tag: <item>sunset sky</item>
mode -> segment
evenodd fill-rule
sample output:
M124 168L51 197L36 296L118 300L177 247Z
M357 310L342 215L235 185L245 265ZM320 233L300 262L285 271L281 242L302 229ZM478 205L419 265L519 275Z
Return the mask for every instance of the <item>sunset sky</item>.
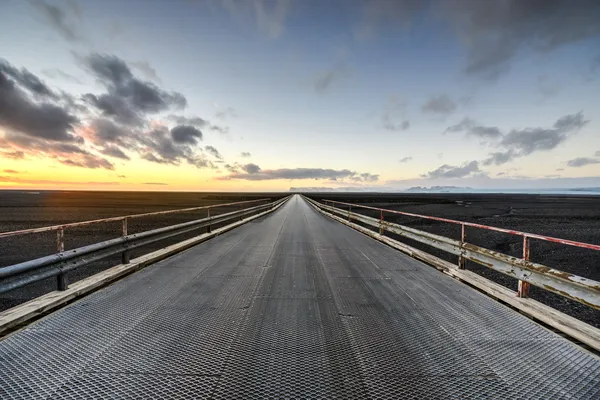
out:
M1 0L0 5L0 188L222 191L288 190L291 186L391 190L416 186L449 185L482 188L553 188L600 186L600 0L541 1L421 0L169 0Z

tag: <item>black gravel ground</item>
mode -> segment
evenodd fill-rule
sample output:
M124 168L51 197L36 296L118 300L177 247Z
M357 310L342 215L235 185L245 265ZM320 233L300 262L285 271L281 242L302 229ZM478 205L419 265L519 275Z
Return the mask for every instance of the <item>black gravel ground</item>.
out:
M322 193L309 195L316 200L329 199L378 207L424 215L428 215L488 225L595 244L600 244L600 196L573 196L506 194L394 194ZM531 244L531 260L557 269L595 280L600 282L600 252L552 243L533 240ZM517 257L522 257L522 237L467 227L467 241L471 243ZM530 296L594 326L600 327L600 312L579 303L532 286ZM460 239L460 227L451 224L396 215L384 215L385 220L456 239ZM470 262L465 267L516 291L517 280ZM456 257L436 249L392 234L397 239L451 262L458 262ZM352 211L379 218L379 212L352 208Z
M317 201L325 198L415 213L442 217L513 229L596 244L600 244L600 196L569 196L478 194L379 194L328 193L309 195ZM40 192L0 191L0 231L9 231L72 222L157 211L263 198L280 198L287 193L199 193L143 192ZM600 281L600 252L533 240L531 247L531 257L533 261L588 278ZM0 239L0 267L55 253L55 233L44 233L26 237ZM467 235L469 242L519 257L523 254L521 238L504 234L468 228ZM600 312L540 289L532 288L532 297L600 328ZM67 249L117 237L120 233L120 223L108 223L67 230L65 236ZM190 212L132 220L129 224L130 234L203 217L205 212ZM0 296L0 309L8 308L53 290L56 285L52 279ZM399 216L385 216L388 220L430 232L455 238L459 238L459 227L443 223ZM68 278L72 282L91 275L119 263L120 257L116 256L70 273ZM516 280L469 262L467 268L515 290L517 285ZM192 233L134 250L132 258L195 235ZM452 262L456 262L456 258L433 248L403 239L401 240ZM223 207L220 212L229 212L231 208ZM363 211L368 215L377 216L373 213Z
M80 192L44 191L40 192L0 191L0 232L25 229L119 216L250 200L269 198L273 200L283 197L284 193L183 193L161 192ZM56 253L56 232L46 232L24 236L0 238L0 267L9 265ZM67 229L65 233L65 249L70 249L118 237L121 231L121 222L112 222ZM128 234L136 233L206 217L206 210L131 219L128 224ZM9 308L56 289L55 279L51 278L5 294L0 295L0 311ZM77 281L120 263L120 256L116 255L68 273L67 279L71 282ZM131 252L131 259L204 232L199 230L136 249ZM234 211L238 207L221 207L211 211L211 215Z

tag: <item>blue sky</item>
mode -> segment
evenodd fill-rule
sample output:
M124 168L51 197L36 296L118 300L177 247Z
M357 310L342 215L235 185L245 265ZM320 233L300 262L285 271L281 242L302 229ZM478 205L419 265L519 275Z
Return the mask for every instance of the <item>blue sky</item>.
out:
M416 186L447 185L495 188L600 186L600 2L583 0L547 2L509 0L492 2L455 0L439 1L393 0L350 1L188 0L159 1L5 0L0 5L0 45L6 79L16 90L0 106L0 172L0 186L85 187L136 190L157 182L162 190L285 190L292 187L346 187L388 189ZM39 130L20 119L19 103L27 107L29 121L49 103L74 118ZM54 95L41 95L23 82L23 68L37 77ZM137 117L126 121L119 111L98 99L125 104ZM104 72L125 71L130 81L122 86ZM161 95L160 103L142 97L150 92ZM55 128L65 129L66 134L57 136Z

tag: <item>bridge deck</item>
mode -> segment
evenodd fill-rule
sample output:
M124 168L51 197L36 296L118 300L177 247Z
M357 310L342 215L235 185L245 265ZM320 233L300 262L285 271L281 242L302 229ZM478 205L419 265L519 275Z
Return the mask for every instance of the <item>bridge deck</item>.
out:
M318 214L297 195L275 213L142 270L51 315L0 342L0 398L204 398L227 399L282 398L391 398L600 398L600 359L470 288L378 242Z

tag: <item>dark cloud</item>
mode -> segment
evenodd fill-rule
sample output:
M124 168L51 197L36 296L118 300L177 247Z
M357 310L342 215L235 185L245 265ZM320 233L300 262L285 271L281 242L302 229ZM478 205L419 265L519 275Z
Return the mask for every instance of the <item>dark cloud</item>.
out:
M175 115L171 114L166 118L172 121L179 125L189 125L201 128L209 125L209 122L199 117L188 117Z
M557 171L564 171L564 168L559 168L557 169L555 170Z
M118 158L126 160L130 160L130 157L126 154L119 148L115 146L107 146L99 151L103 154L111 157Z
M553 128L529 128L521 130L513 130L504 136L500 143L500 145L512 150L521 156L528 155L536 151L549 150L556 148L560 144L567 140L570 135L576 132L589 122L585 120L581 111L580 113L565 116L558 119L553 126Z
M443 165L436 169L427 173L422 175L422 177L427 178L461 178L468 177L476 175L480 175L482 172L479 167L479 163L476 161L472 161L459 166L451 166L447 164Z
M114 170L114 165L107 160L88 153L84 153L79 157L72 159L59 159L58 161L66 165L70 166L86 168L91 169L96 169L101 168L103 169Z
M256 174L260 172L261 170L261 169L258 165L251 163L250 163L240 167L249 174Z
M58 99L58 95L55 93L44 83L36 76L23 68L19 70L8 63L6 60L0 59L0 73L3 73L12 79L21 87L27 90L34 95L44 97L51 99Z
M423 112L441 115L447 115L452 113L456 110L457 106L455 102L446 94L442 94L440 95L431 97L421 108Z
M400 163L405 163L410 161L414 158L410 157L405 157L399 160Z
M179 125L171 129L171 136L174 142L179 143L195 144L203 138L202 132L196 128L192 126L184 125Z
M449 132L453 133L458 132L464 132L466 136L470 136L477 137L484 140L491 139L497 139L503 136L501 132L498 127L491 127L483 126L479 124L475 121L469 118L465 118L457 124L452 126L448 127L445 132Z
M335 180L333 181L347 179L356 182L373 182L378 180L379 175L367 173L359 173L345 169L341 170L314 168L297 168L289 169L289 168L270 170L264 170L255 164L246 164L240 168L246 172L241 172L233 167L229 169L234 171L228 176L216 178L219 180L228 180L235 179L257 181L283 179L289 180L304 179L313 179L318 180L322 179Z
M514 129L504 135L498 127L489 127L481 125L469 118L465 118L457 124L449 127L443 132L464 132L466 136L478 137L483 140L495 140L495 146L503 150L491 153L489 157L482 161L483 165L501 165L518 157L523 157L538 151L545 151L554 149L582 128L588 121L584 119L583 112L578 113L564 116L558 119L551 128L537 128Z
M18 171L10 169L6 169L2 171L5 173L14 174L20 173Z
M77 18L81 19L81 10L77 7L73 7L74 2L69 2L66 9L61 8L47 3L43 0L29 0L29 3L33 5L39 12L42 16L47 24L57 32L65 39L72 42L77 42L84 41L84 38L77 26L73 23L68 21L69 18L67 10L74 14Z
M97 144L114 143L123 143L123 141L128 135L130 131L116 124L112 121L108 119L102 118L97 118L90 123L90 125L93 129L95 134L94 139Z
M567 164L570 167L580 167L593 164L600 164L600 159L587 157L579 157L568 161Z
M484 166L495 165L501 165L506 163L510 161L518 155L512 150L508 150L504 152L498 152L490 153L489 157L483 161Z
M37 103L30 98L23 89L27 89L35 93L38 91L45 92L49 89L36 77L28 73L23 74L24 70L18 71L4 61L0 70L0 126L10 131L17 132L30 136L55 141L77 141L78 137L72 133L74 127L78 122L78 118L63 106L48 102Z
M465 70L467 74L493 80L509 70L511 61L518 55L533 51L538 52L549 52L567 44L600 36L600 3L596 0L534 0L530 1L516 0L495 1L491 2L478 0L447 0L439 2L440 16L449 19L468 50L468 60Z
M239 155L244 158L248 158L251 157L251 153L249 152L243 152Z
M151 185L164 186L169 185L168 183L156 182L146 182L142 184L147 185Z
M194 151L193 145L197 144L198 135L199 131L193 127L181 126L176 127L169 131L165 126L159 126L154 129L141 135L135 136L139 144L138 152L143 159L156 163L178 165L184 161L199 168L216 167L213 163Z
M208 145L204 148L206 152L212 155L216 158L220 160L223 158L219 151L214 147L209 145Z
M84 96L87 101L94 105L106 115L118 118L121 122L133 124L138 122L147 114L153 114L173 109L182 109L186 107L188 100L179 92L168 92L149 82L141 81L135 77L125 62L117 57L108 55L103 55L95 53L81 59L89 70L107 89L107 93L99 95L89 94Z

